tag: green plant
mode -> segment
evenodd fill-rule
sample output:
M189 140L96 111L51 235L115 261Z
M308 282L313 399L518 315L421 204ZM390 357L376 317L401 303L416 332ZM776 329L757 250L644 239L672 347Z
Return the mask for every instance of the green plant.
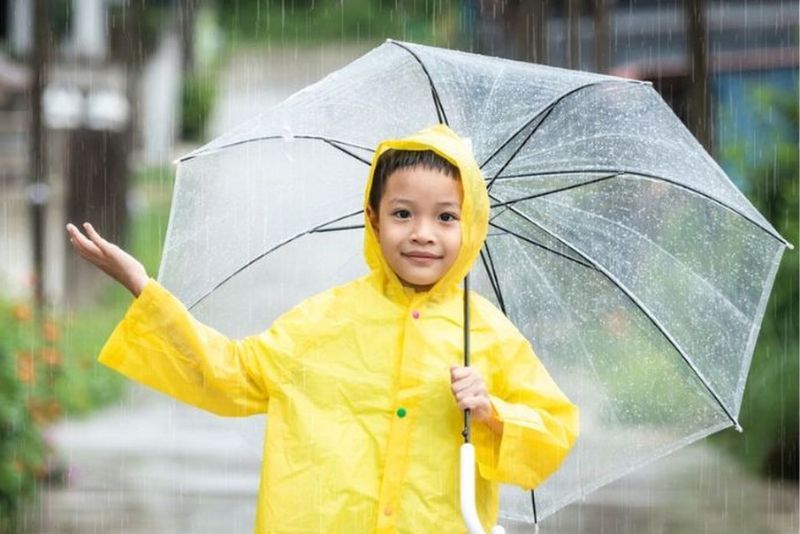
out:
M767 475L787 479L798 480L798 421L800 417L798 378L798 333L800 329L798 318L798 275L800 271L797 249L785 253L767 306L742 405L740 421L745 431L743 437L731 432L721 434L716 441L731 451L748 466ZM747 180L749 198L760 211L789 242L798 247L798 177L799 173L797 142L799 132L797 86L786 94L759 87L752 90L752 102L758 111L762 127L769 137L760 141L768 148L756 162L747 162L742 145L728 147L738 161Z
M33 492L36 476L43 471L45 450L40 427L54 416L60 415L60 407L46 391L48 385L52 385L58 363L51 365L57 354L50 340L44 339L43 332L36 328L30 306L0 301L0 331L4 333L0 338L0 532L14 532L19 504ZM56 330L51 322L46 321L48 334L53 334Z
M85 415L119 398L125 385L124 378L95 362L103 345L131 302L131 295L118 285L110 283L95 306L60 316L50 311L40 320L36 320L30 302L10 302L0 297L0 435L0 533L18 531L17 518L20 505L34 493L37 479L57 475L54 454L43 437L46 427L66 415L73 416ZM134 178L137 187L144 192L145 207L132 218L132 251L145 265L149 273L156 274L168 215L172 178L171 168L157 168L137 173Z
M378 42L389 37L431 44L438 43L443 44L455 38L457 31L457 3L450 0L411 0L400 2L388 0L217 0L222 24L234 45L238 43L261 42L291 44L297 44L338 40L369 40Z
M216 94L216 87L214 79L209 76L200 74L187 74L183 83L181 130L181 137L186 140L199 142L204 140L208 121L211 115Z

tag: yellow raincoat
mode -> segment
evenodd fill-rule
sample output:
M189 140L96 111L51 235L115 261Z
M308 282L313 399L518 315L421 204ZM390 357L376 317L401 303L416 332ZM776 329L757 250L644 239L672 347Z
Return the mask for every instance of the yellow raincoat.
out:
M193 318L179 300L151 279L106 343L98 360L122 374L194 406L223 416L269 415L257 509L255 532L420 533L464 533L459 504L458 466L463 414L457 407L450 388L450 366L463 364L463 296L460 284L478 254L487 233L488 199L481 173L466 145L448 127L437 125L405 139L383 142L376 151L365 193L365 208L376 159L387 149L432 149L459 167L464 193L462 212L462 249L450 270L430 291L417 293L404 287L385 261L369 221L365 219L365 254L370 274L306 300L276 320L264 333L233 341ZM502 438L482 423L472 423L478 470L476 479L477 509L486 529L496 522L498 511L498 481L533 488L553 472L565 458L578 433L577 408L566 399L535 356L528 342L498 309L475 293L471 295L471 359L485 380L503 428Z

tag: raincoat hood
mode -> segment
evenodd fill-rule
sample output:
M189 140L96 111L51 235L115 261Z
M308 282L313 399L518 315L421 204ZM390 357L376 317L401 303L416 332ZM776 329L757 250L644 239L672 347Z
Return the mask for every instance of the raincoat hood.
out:
M486 237L488 228L489 200L483 177L469 144L446 125L438 124L404 138L383 141L376 150L373 157L365 190L364 201L365 225L364 250L365 259L373 274L381 278L388 296L404 301L414 294L414 290L403 286L401 281L388 264L381 251L379 242L367 216L367 208L377 162L383 153L390 149L421 151L430 149L447 160L458 168L463 191L460 222L462 234L461 248L453 264L441 279L427 292L430 298L451 291L464 279L478 255Z

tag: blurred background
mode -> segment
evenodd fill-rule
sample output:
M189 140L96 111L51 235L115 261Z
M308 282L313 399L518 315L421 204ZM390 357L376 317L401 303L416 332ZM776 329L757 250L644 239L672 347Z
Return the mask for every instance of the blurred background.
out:
M174 159L230 129L390 38L650 81L742 191L788 241L798 246L798 5L797 1L607 0L0 0L0 532L251 532L259 472L260 445L246 430L126 383L94 361L103 344L132 301L130 295L72 253L63 225L91 221L100 233L134 253L155 277L169 214ZM785 253L755 352L740 419L745 432L726 431L620 481L557 514L542 525L543 532L798 532L798 251Z

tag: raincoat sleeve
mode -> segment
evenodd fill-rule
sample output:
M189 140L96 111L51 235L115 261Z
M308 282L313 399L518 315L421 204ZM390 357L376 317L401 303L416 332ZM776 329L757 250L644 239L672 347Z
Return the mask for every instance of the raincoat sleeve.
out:
M578 435L578 408L567 399L549 375L534 353L529 343L524 341L508 356L503 357L491 381L490 399L499 419L503 424L502 436L497 434L484 424L476 424L473 428L476 457L480 473L484 478L501 482L515 484L527 489L536 487L555 471L566 457Z
M266 412L270 392L281 374L281 363L292 353L292 342L279 320L264 333L241 340L232 340L194 318L181 302L152 278L129 308L123 319L117 326L101 351L99 361L127 377L196 407L224 416L243 416Z

